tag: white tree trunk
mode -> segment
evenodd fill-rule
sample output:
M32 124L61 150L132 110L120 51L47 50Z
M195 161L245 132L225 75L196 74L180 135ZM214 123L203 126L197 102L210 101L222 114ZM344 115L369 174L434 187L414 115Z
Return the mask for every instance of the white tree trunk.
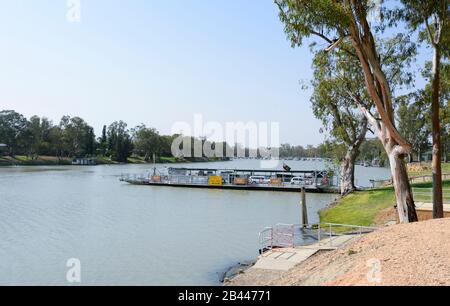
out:
M406 166L403 159L396 151L397 150L393 150L388 154L393 181L396 198L396 203L399 216L400 223L407 223L417 221L417 215L415 210L415 206L411 189L410 183L408 178Z
M388 133L382 124L377 121L364 107L360 107L363 113L377 132L378 136L384 147L389 159L393 183L396 197L396 201L400 222L405 223L414 222L418 221L412 191L409 180L407 169L404 160L405 155L411 152L398 144L394 144L390 141L386 141L391 137L388 137Z

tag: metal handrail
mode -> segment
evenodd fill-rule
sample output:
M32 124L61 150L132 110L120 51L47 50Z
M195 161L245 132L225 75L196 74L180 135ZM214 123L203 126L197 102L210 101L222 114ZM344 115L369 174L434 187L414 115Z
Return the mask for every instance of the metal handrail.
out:
M265 250L273 249L273 228L271 227L266 227L264 230L259 233L259 237L260 249L261 254L264 253ZM267 233L267 232L271 233L269 237L265 237L264 234Z
M414 198L419 202L432 202L433 193L433 189L432 188L422 187L413 187L412 189ZM441 191L443 191L443 195L442 196L445 202L445 204L450 204L449 202L450 198L450 190L449 188L445 188Z
M362 237L363 234L367 232L371 232L375 231L379 229L378 227L344 224L332 223L316 223L314 224L308 224L304 225L296 224L279 224L275 225L278 227L280 226L291 227L292 231L290 234L285 233L281 233L282 236L292 237L293 244L292 247L295 247L295 237L296 233L295 229L298 228L304 229L308 228L312 230L317 230L317 240L320 245L323 240L322 236L328 237L328 243L330 247L333 247L333 237L355 235ZM276 232L273 227L268 227L259 233L259 235L261 250L269 250L273 249L274 245L274 240L276 240L276 236L274 239L274 232ZM344 233L338 233L332 229L337 227L349 228L351 230ZM264 238L264 234L268 231L270 231L270 238ZM271 242L269 247L268 242Z

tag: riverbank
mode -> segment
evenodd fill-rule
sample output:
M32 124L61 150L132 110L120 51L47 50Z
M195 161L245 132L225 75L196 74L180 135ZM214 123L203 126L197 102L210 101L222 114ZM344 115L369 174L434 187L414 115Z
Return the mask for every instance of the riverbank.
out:
M72 164L72 158L68 158L66 157L60 158L53 156L40 156L33 158L26 156L0 156L0 167L3 166L56 166L61 165L66 166ZM157 164L168 164L200 162L208 162L223 161L219 159L197 158L189 159L170 157L160 157ZM118 162L114 161L107 157L95 157L97 165L110 165L125 164ZM153 164L153 162L144 161L146 160L142 157L140 157L132 156L134 157L129 157L126 164Z
M358 240L350 243L343 248L333 251L323 252L309 259L266 285L314 286L319 285L345 286L364 285L398 286L403 285L409 286L424 285L450 285L450 245L447 240L450 235L450 219L441 219L409 224L394 225L369 234Z
M401 224L390 226L351 240L334 250L330 249L318 251L287 270L274 270L254 267L240 274L225 285L238 286L256 285L263 286L421 286L445 286L450 285L450 259L448 255L450 251L450 245L447 240L450 235L450 219L440 219L408 224Z
M382 226L395 223L397 219L397 212L395 208L395 196L393 187L383 187L383 188L361 191L357 191L342 198L325 209L319 212L321 223L351 224L365 226ZM423 183L417 183L412 185L413 188L432 188L432 182L427 182ZM450 181L443 181L443 188L450 188ZM416 196L416 200L421 200L421 198Z
M396 223L397 219L397 212L395 208L395 196L393 187L386 187L377 189L362 191L357 191L342 198L325 209L319 212L321 223L351 224L365 226L383 226ZM420 183L411 185L414 188L432 188L432 182ZM443 181L443 188L450 188L450 181Z
M394 207L395 203L395 196L393 186L375 189L355 192L344 197L319 212L321 223L350 224L365 226L374 226L381 229L334 251L319 251L309 258L285 272L266 269L250 269L234 279L226 285L295 285L299 286L320 285L448 285L450 262L447 257L450 245L442 238L449 235L450 219L425 221L410 225L397 225L397 211ZM415 196L417 206L422 201L427 201L424 189L432 189L432 182L412 184L413 189L420 190ZM367 279L369 259L376 264L380 263L380 271L386 269L387 273L383 277L382 271L378 278L372 279ZM419 219L424 220L430 218L429 213L422 211L418 211ZM443 181L443 188L450 188L450 181ZM424 167L415 173L420 175L428 168ZM401 262L408 262L408 266L404 267Z

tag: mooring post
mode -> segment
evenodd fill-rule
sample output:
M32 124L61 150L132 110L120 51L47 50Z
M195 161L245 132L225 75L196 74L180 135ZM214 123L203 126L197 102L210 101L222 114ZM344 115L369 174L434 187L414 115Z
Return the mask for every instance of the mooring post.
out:
M301 199L302 211L302 224L303 228L306 228L309 222L308 221L308 217L306 199L306 192L304 187L303 186L301 193L302 201Z

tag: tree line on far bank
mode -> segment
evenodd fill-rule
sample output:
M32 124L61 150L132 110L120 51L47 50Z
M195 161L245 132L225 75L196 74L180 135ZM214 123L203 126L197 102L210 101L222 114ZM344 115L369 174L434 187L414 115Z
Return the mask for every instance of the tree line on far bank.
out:
M98 156L106 157L117 162L127 162L130 156L137 156L148 162L160 161L161 157L173 158L171 150L172 143L178 135L162 135L155 129L142 124L130 129L125 122L119 121L103 126L101 135L97 137L94 132L94 128L83 119L78 117L63 116L57 125L45 117L32 116L28 119L18 112L11 110L2 110L0 114L0 144L5 144L2 154L12 156L27 156L34 160L41 156L53 156L60 159L67 158L84 158ZM335 157L330 151L330 143L324 143L316 146L310 145L304 147L299 145L295 146L288 144L281 145L279 152L280 158L299 157L310 157L331 158ZM244 148L245 156L249 157L253 156L261 157L260 151ZM368 151L360 157L372 160L372 152ZM223 141L224 157L231 147ZM233 145L232 151L237 152L237 146ZM209 141L205 139L201 139L202 144ZM190 156L183 159L189 160ZM194 138L190 137L193 143Z
M24 155L36 160L39 156L54 156L60 159L68 158L101 156L109 158L116 162L127 162L129 157L133 155L141 157L148 162L159 161L161 157L172 157L171 150L172 141L179 135L160 135L156 129L140 125L130 129L125 122L121 121L112 122L109 126L104 125L100 136L96 137L93 127L80 117L63 116L59 123L55 125L49 118L34 116L28 119L23 115L12 110L2 110L0 114L0 144L7 145L0 153L11 156Z

